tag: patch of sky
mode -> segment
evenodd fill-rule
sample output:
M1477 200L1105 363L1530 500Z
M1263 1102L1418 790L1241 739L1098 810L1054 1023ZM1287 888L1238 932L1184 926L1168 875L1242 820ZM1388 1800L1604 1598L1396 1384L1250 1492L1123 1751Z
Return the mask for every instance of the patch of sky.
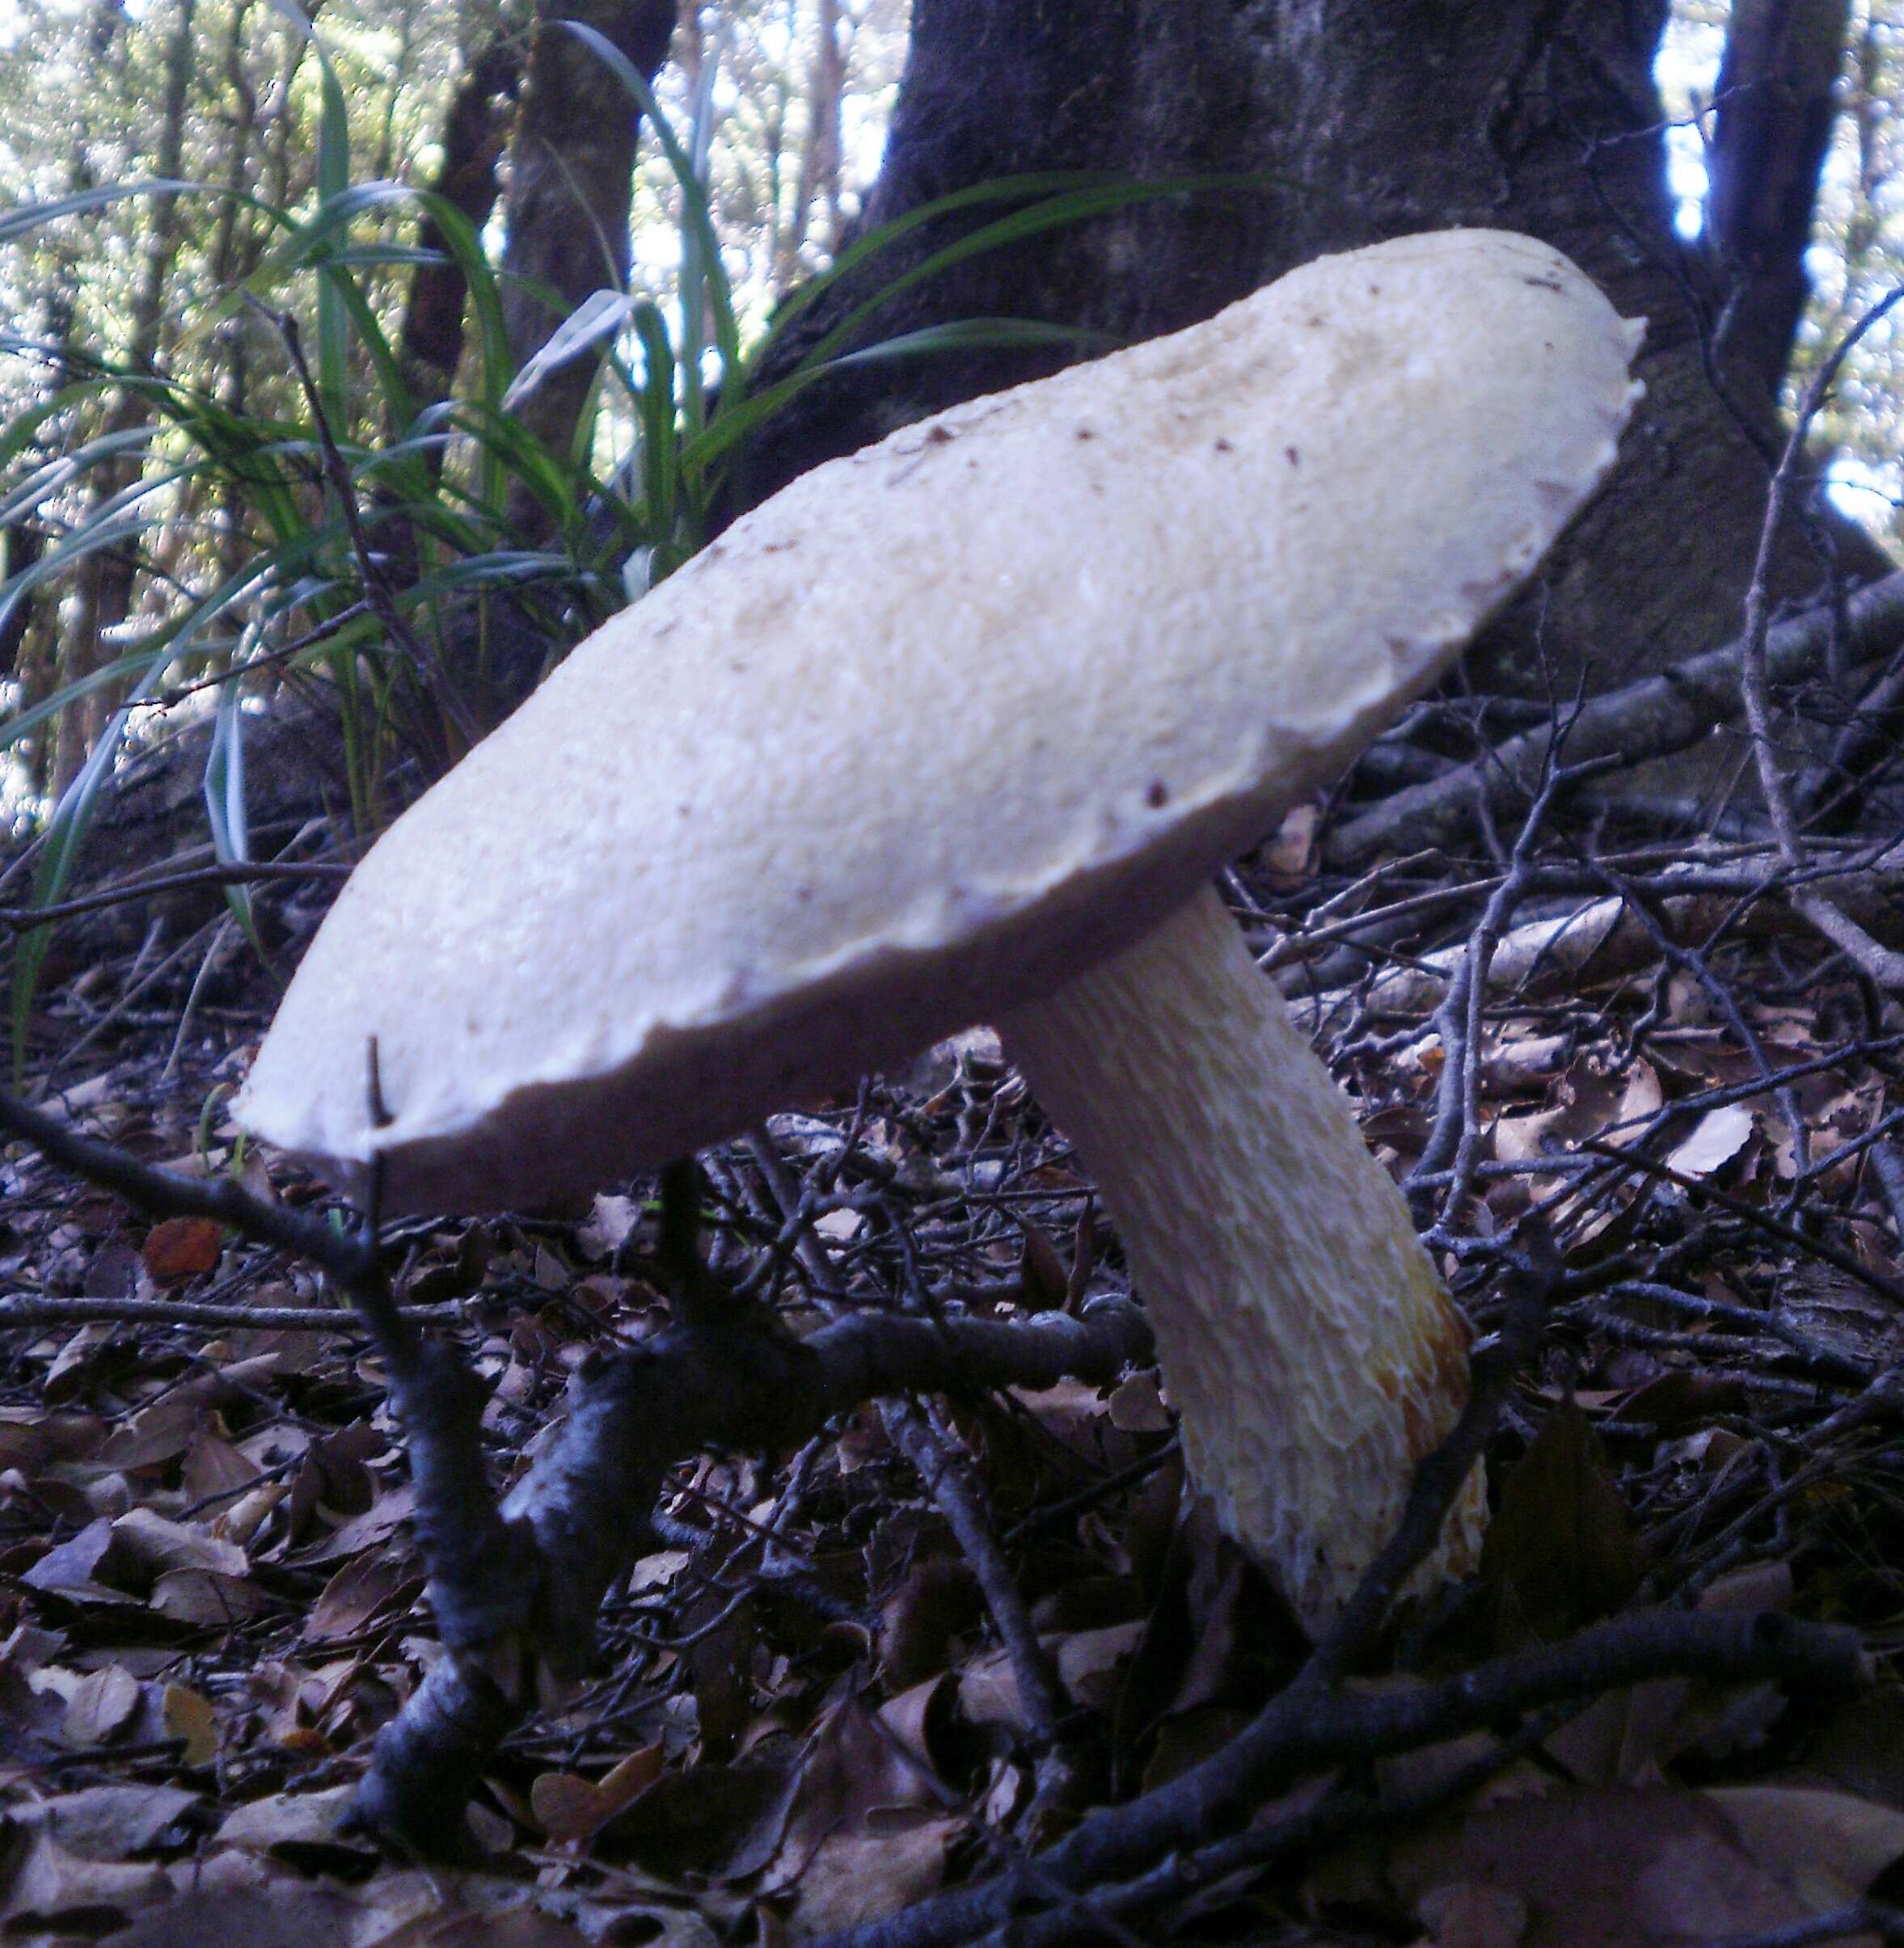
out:
M1654 77L1666 117L1668 185L1674 201L1674 226L1682 237L1691 241L1703 234L1709 183L1706 154L1710 112L1722 59L1729 6L1710 0L1675 0L1654 64Z

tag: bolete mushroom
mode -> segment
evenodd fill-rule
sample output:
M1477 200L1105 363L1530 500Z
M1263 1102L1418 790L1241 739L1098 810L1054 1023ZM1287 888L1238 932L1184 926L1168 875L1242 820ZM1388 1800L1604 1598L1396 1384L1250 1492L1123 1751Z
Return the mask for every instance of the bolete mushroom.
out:
M525 706L391 826L356 871L304 959L236 1107L241 1123L349 1187L380 1157L389 1211L533 1206L678 1157L974 1022L990 1020L1100 1186L1150 1312L1193 1477L1313 1627L1328 1617L1396 1521L1414 1462L1451 1423L1466 1391L1465 1329L1344 1098L1286 1017L1209 883L1429 684L1531 567L1607 470L1633 396L1627 368L1638 335L1567 259L1528 237L1474 230L1413 236L1312 263L1201 325L934 416L794 482L577 649ZM1442 1568L1471 1562L1482 1512L1478 1474L1442 1538ZM365 1051L375 1038L386 1121L368 1113Z

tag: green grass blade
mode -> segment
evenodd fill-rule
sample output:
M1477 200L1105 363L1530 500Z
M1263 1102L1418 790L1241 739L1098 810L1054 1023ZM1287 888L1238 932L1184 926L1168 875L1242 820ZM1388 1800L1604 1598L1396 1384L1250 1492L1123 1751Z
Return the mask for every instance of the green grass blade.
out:
M109 775L133 708L154 690L171 658L157 656L129 700L115 713L50 818L28 900L30 908L53 904L61 897L79 858L105 779ZM16 1087L23 1076L27 1038L40 973L51 938L51 928L44 925L23 930L16 938L10 1001L14 1077Z
M215 856L222 864L246 864L251 860L245 784L244 725L241 693L236 682L227 682L218 690L212 738L202 782L203 794ZM263 945L256 930L250 888L239 883L223 888L226 904L261 960L264 957Z
M719 241L706 188L695 169L694 159L659 107L650 85L626 56L597 30L577 21L567 20L555 23L585 44L602 59L640 108L659 142L683 198L683 223L690 226L709 273L703 293L714 318L716 348L727 371L737 371L741 361L739 332L725 276L716 273L721 263Z

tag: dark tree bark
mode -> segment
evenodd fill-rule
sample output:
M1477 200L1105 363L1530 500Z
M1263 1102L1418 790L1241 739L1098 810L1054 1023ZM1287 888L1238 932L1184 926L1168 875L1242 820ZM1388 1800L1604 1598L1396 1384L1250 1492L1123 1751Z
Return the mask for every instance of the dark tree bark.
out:
M520 367L584 299L602 288L625 286L629 265L628 229L639 118L635 103L601 56L558 23L576 20L599 32L650 81L665 59L678 15L673 0L541 0L529 53L521 112L511 149L504 274L504 320L513 358ZM518 420L550 449L565 453L573 441L600 361L583 356L547 375L517 409ZM526 542L547 534L549 516L530 495L511 501L511 518Z
M441 139L443 161L429 187L479 231L489 219L500 190L499 169L521 78L521 53L517 38L510 35L492 41L478 53L453 93L444 120ZM464 350L467 277L449 250L445 233L435 219L426 215L419 227L418 247L437 257L416 268L407 296L399 347L404 377L417 407L447 398Z
M1432 0L1114 0L1085 9L1053 0L920 0L884 171L866 214L876 224L967 185L1022 170L1100 169L1156 178L1203 171L1262 172L1260 187L1150 205L960 265L877 314L879 336L959 316L1011 314L1143 337L1189 323L1313 256L1412 230L1460 223L1527 230L1564 249L1605 288L1621 312L1650 321L1639 370L1648 387L1611 485L1549 570L1540 593L1501 619L1469 658L1471 679L1484 688L1544 700L1549 687L1606 689L1725 640L1735 631L1779 432L1771 396L1742 339L1715 347L1725 287L1715 264L1675 235L1665 177L1664 128L1650 70L1665 21L1665 0L1526 0L1514 6L1454 7ZM800 472L928 410L1051 369L1057 356L1041 351L874 365L813 389L758 441L737 486L738 510ZM828 295L764 376L770 379L872 288L955 234L939 223L882 257L853 289ZM1775 563L1775 600L1810 595L1827 576L1817 546L1794 535ZM1874 547L1847 526L1831 528L1840 567L1863 576L1885 565Z
M1550 563L1539 590L1499 620L1467 660L1467 680L1544 718L1550 690L1606 692L1734 640L1779 429L1765 351L1790 325L1745 327L1750 306L1726 305L1749 237L1779 294L1763 315L1791 318L1831 28L1843 0L1739 0L1729 74L1772 78L1729 95L1719 161L1720 251L1677 236L1665 175L1665 129L1652 74L1667 0L1524 0L1482 8L1412 0L917 0L913 42L868 226L1012 172L1086 169L1159 179L1226 173L1252 175L1250 185L1149 204L965 262L878 312L868 337L976 315L1025 315L1139 339L1188 325L1315 255L1415 230L1463 222L1526 230L1568 251L1627 313L1650 321L1639 370L1648 387L1608 491ZM608 280L623 248L636 120L626 95L592 53L546 22L538 32L513 167L510 268L576 301ZM1053 369L1062 356L1048 348L872 364L813 388L766 427L741 462L728 512L749 506L801 471L938 407ZM1859 581L1889 566L1862 533L1826 516L1786 535L1772 566L1774 605L1806 601L1838 576ZM959 232L946 221L923 226L813 307L761 376L768 383L867 295ZM593 0L592 19L647 72L661 61L677 0ZM571 436L594 370L585 359L538 391L526 416L557 446ZM542 341L556 314L518 289L511 304L518 356ZM544 645L534 639L507 668L533 674ZM1752 201L1759 170L1782 186Z
M1835 117L1834 90L1840 72L1851 16L1850 0L1735 0L1716 95L1716 112L1708 162L1711 182L1707 228L1723 298L1720 340L1728 364L1775 397L1810 289L1804 264L1820 173Z

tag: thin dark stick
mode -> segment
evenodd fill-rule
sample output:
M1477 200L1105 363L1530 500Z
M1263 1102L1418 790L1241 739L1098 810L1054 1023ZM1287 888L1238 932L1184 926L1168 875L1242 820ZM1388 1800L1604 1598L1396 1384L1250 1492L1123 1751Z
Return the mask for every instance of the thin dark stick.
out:
M1044 1650L988 1516L959 1458L922 1413L901 1400L890 1399L881 1403L881 1419L889 1436L914 1465L960 1544L1006 1651L1034 1737L1046 1745L1053 1739L1065 1714L1062 1690L1053 1663ZM806 1208L800 1187L764 1127L749 1132L748 1143L784 1221L792 1225ZM808 1218L800 1227L793 1248L822 1299L837 1301L841 1288Z
M1615 752L1632 763L1686 748L1709 735L1713 723L1728 716L1737 698L1742 643L1738 640L1685 660L1668 671L1589 701L1569 722L1569 740L1577 761ZM1520 781L1535 777L1556 734L1550 724L1506 740L1485 760L1463 765L1425 784L1406 788L1331 833L1324 850L1330 864L1354 866L1397 844L1450 843L1471 824L1477 792L1499 806L1527 794ZM1904 637L1904 571L1860 588L1847 604L1843 622L1852 643L1864 657L1889 652ZM1839 621L1828 603L1769 629L1766 639L1767 669L1773 681L1796 681L1818 665Z
M0 1092L0 1131L27 1142L58 1167L116 1193L150 1216L209 1217L259 1242L309 1259L348 1290L377 1277L375 1242L327 1221L258 1196L228 1176L198 1179L142 1164L118 1147L88 1136L8 1094Z
M1560 1643L1501 1658L1458 1676L1401 1691L1342 1690L1301 1684L1284 1691L1223 1751L1135 1800L1101 1812L1037 1859L1041 1871L1075 1892L1137 1873L1175 1848L1205 1845L1235 1824L1239 1809L1281 1782L1335 1764L1418 1748L1525 1711L1664 1676L1695 1675L1712 1681L1771 1676L1841 1690L1868 1684L1871 1672L1858 1632L1796 1621L1771 1612L1741 1617L1659 1608L1618 1618ZM883 1921L820 1938L813 1948L948 1948L990 1933L1023 1907L1024 1887L1003 1878L941 1895Z
M88 895L39 908L0 908L0 923L19 931L168 892L270 881L348 878L353 868L340 862L268 861L229 864L158 874L125 881Z
M1594 1139L1581 1139L1577 1149L1600 1156L1631 1172L1660 1178L1711 1202L1744 1222L1796 1252L1820 1259L1901 1308L1904 1308L1904 1284L1861 1263L1855 1255L1833 1245L1822 1238L1808 1235L1717 1188L1708 1180L1692 1177L1655 1159Z
M362 1335L365 1328L361 1317L350 1307L296 1307L214 1303L168 1298L152 1300L99 1297L47 1297L32 1294L0 1295L0 1330L101 1323L124 1323L156 1328L188 1327L218 1330L250 1328L323 1331L348 1335ZM399 1308L400 1318L419 1325L454 1323L462 1314L455 1302Z

